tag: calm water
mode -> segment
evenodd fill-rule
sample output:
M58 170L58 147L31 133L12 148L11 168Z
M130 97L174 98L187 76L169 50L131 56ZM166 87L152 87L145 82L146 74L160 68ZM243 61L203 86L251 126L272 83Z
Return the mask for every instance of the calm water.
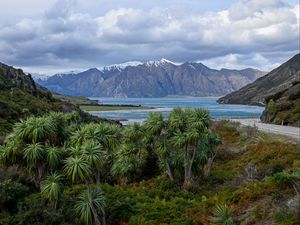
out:
M91 114L101 117L112 119L128 120L128 122L140 122L146 119L150 111L156 111L163 112L163 116L167 116L172 109L176 107L184 107L201 108L209 110L211 117L216 118L214 119L222 118L226 119L230 118L251 117L259 117L264 109L263 107L242 105L237 105L219 104L215 101L219 98L210 97L180 98L103 98L101 97L99 98L94 97L90 99L98 100L104 104L125 104L140 105L157 107L156 109L142 110L120 110L116 111L96 112L91 112Z

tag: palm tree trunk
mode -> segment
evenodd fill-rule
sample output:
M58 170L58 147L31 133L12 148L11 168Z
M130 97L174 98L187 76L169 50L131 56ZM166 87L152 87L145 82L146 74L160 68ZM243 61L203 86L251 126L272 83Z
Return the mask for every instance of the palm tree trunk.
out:
M207 162L204 166L203 171L203 176L206 178L210 176L212 164L213 160L212 162L212 158L209 158Z
M96 183L97 187L100 187L100 173L99 169L96 169Z
M188 176L188 177L191 182L192 176L192 167L195 159L197 146L195 146L193 150L193 154L191 160L189 161Z
M106 225L106 216L105 211L101 206L102 218L102 225Z
M166 161L167 171L167 175L168 175L170 180L173 181L174 179L171 168L168 161L167 163Z
M189 186L190 181L189 172L189 168L190 160L188 158L188 153L187 149L188 147L186 144L185 148L185 152L184 167L184 185L185 187Z
M95 208L94 207L92 199L90 187L88 179L87 181L86 179L87 191L89 202L93 216L95 224L96 225L101 225L101 221L100 223L97 212Z

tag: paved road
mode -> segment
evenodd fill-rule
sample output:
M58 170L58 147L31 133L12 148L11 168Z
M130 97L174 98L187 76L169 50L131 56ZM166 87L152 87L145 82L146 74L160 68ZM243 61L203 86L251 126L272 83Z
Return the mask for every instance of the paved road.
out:
M260 130L266 132L283 135L291 137L299 140L300 142L300 129L299 127L285 126L271 124L261 123L259 119L231 119L232 121L236 121L241 123L243 125L255 126Z

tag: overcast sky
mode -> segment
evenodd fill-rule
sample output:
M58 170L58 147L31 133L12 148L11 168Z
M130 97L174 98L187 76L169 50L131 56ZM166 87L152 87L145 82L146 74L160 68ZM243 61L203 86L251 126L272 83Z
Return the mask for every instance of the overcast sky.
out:
M268 71L277 66L299 52L299 13L300 9L299 0L249 0L243 1L221 0L91 0L0 0L0 61L23 69L28 72L53 73L60 71L79 70L130 61L137 61L158 60L163 57L175 62L194 61L200 61L213 68L236 68L253 67Z

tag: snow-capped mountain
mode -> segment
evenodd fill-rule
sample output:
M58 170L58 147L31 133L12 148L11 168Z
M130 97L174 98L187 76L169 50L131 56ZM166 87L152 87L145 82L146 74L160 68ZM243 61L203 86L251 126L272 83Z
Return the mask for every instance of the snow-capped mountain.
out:
M122 70L129 66L136 66L144 64L142 63L144 62L136 61L130 61L128 62L119 64L115 64L108 66L103 67L99 70L102 71L114 70L116 69L121 71Z
M29 75L30 74L34 80L40 80L44 81L48 79L48 78L52 76L53 75L49 75L40 73L29 73L25 72L26 75Z
M57 74L44 80L37 80L37 82L51 90L59 93L71 95L95 96L114 97L162 97L170 95L209 96L220 96L236 90L265 74L262 72L254 69L236 70L230 70L226 69L218 70L211 69L200 63L189 62L183 63L177 63L164 59L153 61L142 62L136 61L119 64L103 67L99 69L93 68L83 72L77 73Z

